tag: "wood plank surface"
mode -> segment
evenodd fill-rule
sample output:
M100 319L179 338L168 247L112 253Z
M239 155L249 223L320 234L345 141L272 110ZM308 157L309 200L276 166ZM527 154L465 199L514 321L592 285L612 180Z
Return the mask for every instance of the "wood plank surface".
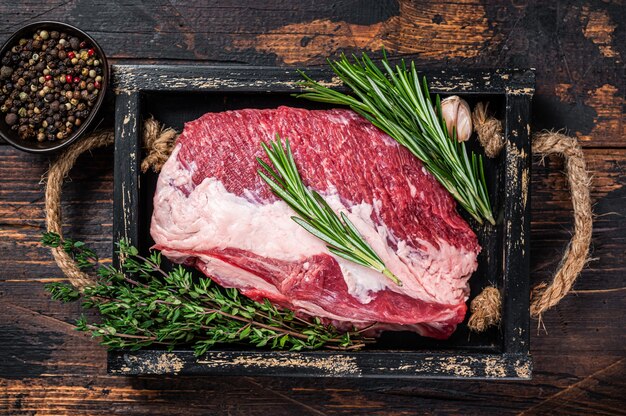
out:
M73 331L70 323L81 314L79 305L51 302L43 290L44 282L64 280L48 252L37 243L44 226L42 177L48 166L48 157L25 154L0 143L0 334L0 414L20 415L99 414L305 414L624 414L626 384L626 126L625 105L626 8L623 0L572 1L488 0L417 1L371 0L316 1L258 0L254 2L157 0L151 2L87 0L51 1L24 0L19 2L0 2L0 42L24 23L44 19L62 20L88 31L99 41L113 63L229 63L303 66L322 65L326 56L359 50L378 51L381 46L414 60L426 68L534 67L537 71L537 93L533 108L533 129L564 128L582 139L594 186L592 193L596 217L591 262L575 285L575 291L544 316L542 330L535 320L531 329L531 352L535 361L533 381L521 382L323 380L243 377L166 378L158 377L124 378L105 374L106 352L87 336ZM103 149L81 157L63 192L65 234L89 242L101 255L109 256L112 232L113 157L111 149ZM571 208L561 160L554 157L533 161L531 273L535 283L549 279L571 234ZM110 103L104 126L113 119Z
M626 33L623 27L626 14L623 0L546 1L534 0L441 0L421 1L399 0L308 0L293 2L288 0L210 1L153 0L148 2L92 0L44 1L22 0L17 8L10 0L0 3L0 35L2 41L23 24L36 19L60 20L73 24L90 33L101 45L112 63L123 61L229 63L307 66L324 64L326 57L363 50L378 52L383 45L392 53L402 54L426 68L450 67L473 68L516 67L532 67L537 69L537 93L535 103L535 128L565 128L580 137L587 146L626 146L626 129L624 60L626 56Z

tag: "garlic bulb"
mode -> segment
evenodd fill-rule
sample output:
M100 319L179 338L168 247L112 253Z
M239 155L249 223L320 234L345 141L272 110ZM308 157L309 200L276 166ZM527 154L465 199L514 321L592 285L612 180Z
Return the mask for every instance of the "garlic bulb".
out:
M472 125L471 110L468 103L464 100L457 96L451 96L444 99L441 103L441 107L442 115L445 121L450 136L452 136L454 127L456 129L457 140L460 142L468 140L472 133Z

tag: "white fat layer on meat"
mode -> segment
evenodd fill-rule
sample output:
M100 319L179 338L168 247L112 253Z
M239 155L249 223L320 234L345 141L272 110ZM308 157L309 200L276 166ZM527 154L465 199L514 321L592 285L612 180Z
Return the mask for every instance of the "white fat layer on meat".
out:
M155 209L150 231L156 243L168 247L169 251L178 250L198 253L199 258L203 251L231 248L243 250L271 259L287 261L301 261L317 254L330 254L323 242L306 231L290 218L295 214L282 200L262 204L255 201L254 192L248 191L242 197L227 191L221 181L214 178L205 178L195 189L190 181L194 170L182 166L177 157L178 145L161 172L154 203ZM350 204L342 200L332 186L323 196L335 212L344 212L387 266L404 283L401 288L378 272L333 255L340 266L350 294L364 304L369 303L376 292L387 289L426 301L455 304L466 300L468 294L466 282L476 266L475 256L472 252L452 246L443 240L438 240L439 249L425 241L408 243L395 237L386 224L375 224L371 218L372 210L379 212L382 208L382 202ZM229 266L227 274L224 262L214 271L208 270L217 264L208 258L202 259L209 274L222 270L218 277L223 280L229 279L231 286L249 286L253 275L239 276L238 267ZM253 281L257 288L275 292L275 287L257 276ZM425 250L414 248L420 244ZM185 189L188 195L182 192L178 187Z
M243 269L210 256L198 255L201 265L202 271L207 275L216 276L220 281L224 282L226 287L232 287L244 289L254 289L261 290L269 294L279 297L283 296L274 285L266 281L259 276Z
M193 257L198 259L200 268L205 274L215 276L220 280L228 283L225 287L249 288L258 289L277 296L282 296L275 286L267 282L258 275L248 272L240 268L213 257L201 254L194 254ZM184 263L190 258L188 254L181 253L171 249L163 249L162 254L172 261L179 263Z
M307 301L299 300L295 300L291 299L291 303L295 306L295 309L311 316L318 317L322 317L334 320L341 321L346 321L346 316L338 315L313 303ZM370 321L351 320L350 322L353 324L365 323L369 323Z

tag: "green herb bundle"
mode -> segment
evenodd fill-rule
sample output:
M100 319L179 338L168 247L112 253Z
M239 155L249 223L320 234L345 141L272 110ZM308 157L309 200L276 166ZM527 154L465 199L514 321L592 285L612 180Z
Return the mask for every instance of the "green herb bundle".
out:
M329 62L332 69L347 87L351 89L354 95L347 95L324 86L302 73L305 79L302 84L306 91L298 96L315 101L348 106L371 122L413 153L466 210L480 223L485 219L494 224L484 173L482 157L474 153L469 156L464 143L458 143L455 131L449 133L442 115L439 95L434 104L431 98L425 77L420 80L413 61L408 69L404 61L392 68L385 55L382 61L383 70L379 69L364 52L361 58L354 56L354 64L343 53L339 61Z
M362 331L340 332L331 325L324 325L319 319L305 320L298 317L291 311L279 309L268 301L256 302L240 295L236 289L225 289L213 284L209 278L194 278L191 272L179 265L170 272L162 270L160 253L154 250L147 258L140 256L136 248L122 241L118 245L121 266L117 268L98 264L98 256L81 242L61 239L56 233L45 233L41 242L48 247L61 247L72 256L80 269L97 269L98 278L94 285L86 288L80 293L70 285L59 283L46 285L54 299L68 302L82 299L84 308L97 310L101 316L97 322L90 322L83 316L76 322L77 330L88 332L101 339L101 343L110 348L127 348L133 350L153 345L161 345L171 349L177 346L192 345L196 354L203 354L217 344L244 343L275 349L303 350L322 348L347 350L358 349L373 340L363 336Z
M269 159L272 166L257 158L262 169L257 170L260 177L269 185L273 192L290 206L300 217L291 217L296 223L313 235L326 243L328 249L331 253L365 267L371 268L381 273L401 287L403 283L387 268L379 256L366 241L343 211L339 217L323 198L315 191L309 189L305 186L299 173L287 138L284 148L280 137L277 133L276 139L268 144L261 143L263 148Z

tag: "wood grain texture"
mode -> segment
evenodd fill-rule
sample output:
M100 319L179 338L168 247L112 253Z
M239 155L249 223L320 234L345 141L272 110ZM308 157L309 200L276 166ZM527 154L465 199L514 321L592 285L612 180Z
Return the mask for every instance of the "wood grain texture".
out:
M625 149L612 150L610 155L603 149L586 150L589 167L594 173L594 200L598 217L594 237L594 257L598 258L576 283L577 294L568 296L559 306L546 314L544 323L548 333L531 328L531 349L535 362L534 379L530 382L485 383L428 381L417 383L390 380L371 382L365 381L252 378L232 378L130 379L105 376L106 353L87 336L74 332L68 323L78 316L80 309L76 304L64 305L48 300L41 282L62 278L49 253L38 246L37 241L43 228L41 186L36 184L48 165L45 159L20 153L6 146L0 146L0 158L5 162L0 167L2 231L7 237L0 240L0 253L12 253L2 256L0 279L0 326L5 336L0 338L3 361L0 367L0 409L11 408L10 414L28 414L36 409L41 414L107 414L112 411L160 414L201 414L208 411L288 414L294 407L305 414L360 414L365 410L381 414L388 410L401 414L410 414L418 407L426 414L440 412L478 414L482 412L513 413L535 406L534 413L560 402L571 413L588 413L597 403L596 392L609 398L605 413L618 412L624 369L623 364L611 366L624 358L624 331L622 318L625 313L624 290L602 292L606 289L625 287L624 235L626 230ZM112 203L112 154L100 149L92 155L82 156L65 189L66 210L67 234L93 243L101 253L108 253L111 239ZM569 236L569 203L559 159L547 159L544 166L535 159L532 186L532 269L539 281L548 277ZM18 216L11 212L16 200L6 195L13 194L32 203ZM38 259L37 266L16 264L14 259ZM26 200L22 195L25 182L32 184ZM575 393L555 395L575 385ZM13 233L20 233L19 244L13 244ZM24 182L7 179L18 177L18 170ZM97 208L88 201L99 201Z
M105 352L90 339L73 331L68 324L80 314L79 305L50 302L42 288L45 281L62 279L49 254L36 243L43 228L43 191L39 182L48 165L44 157L23 154L0 144L0 334L0 414L139 414L389 414L593 414L624 414L626 283L626 134L624 58L626 53L626 10L623 0L558 0L550 3L537 0L434 1L422 2L323 0L312 1L258 0L254 2L212 1L185 3L177 0L144 2L91 0L0 2L0 42L23 23L45 18L66 21L92 33L113 62L284 64L298 66L322 64L326 55L363 48L375 50L382 43L393 52L400 51L426 68L536 67L537 93L533 106L534 128L566 128L584 140L589 167L594 176L595 223L592 260L574 287L576 291L543 317L547 334L531 324L531 349L535 363L533 381L500 383L432 381L411 382L261 378L124 378L105 375ZM112 232L113 157L110 151L100 150L82 157L64 192L65 233L89 242L103 255L109 255ZM535 160L532 179L531 273L536 283L549 278L571 233L570 205L560 159L547 158L544 165Z
M538 89L534 108L535 128L566 128L581 138L587 146L626 146L626 129L624 60L626 56L626 9L622 0L562 0L547 2L536 0L434 0L425 2L406 0L328 0L320 1L258 0L252 5L246 2L226 1L191 2L159 0L144 2L121 1L110 5L106 0L78 0L37 2L28 0L16 7L10 2L0 3L0 40L5 40L20 24L43 18L65 21L86 30L100 43L113 64L122 61L232 63L305 66L324 64L326 57L363 50L378 51L383 45L393 54L403 54L425 68L462 68L535 67L538 74Z

